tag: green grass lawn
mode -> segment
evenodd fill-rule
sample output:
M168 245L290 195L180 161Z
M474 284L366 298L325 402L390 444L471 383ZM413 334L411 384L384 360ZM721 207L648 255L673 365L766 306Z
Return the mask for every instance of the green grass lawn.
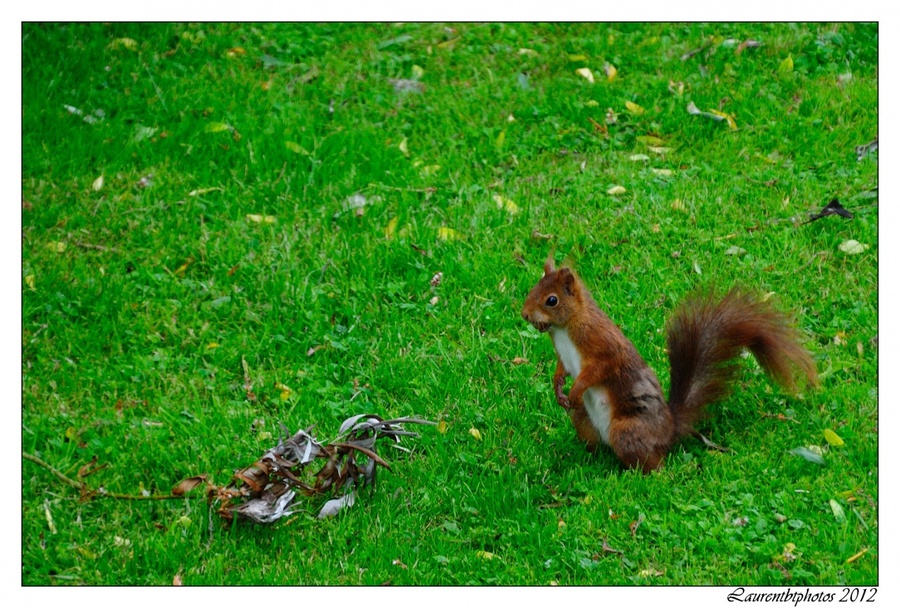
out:
M222 485L276 442L281 422L292 431L311 425L327 441L349 415L417 416L443 423L409 442L412 454L382 449L394 472L382 471L376 490L331 520L314 518L322 500L307 500L301 512L267 527L221 521L201 494L169 501L88 500L33 461L22 459L23 584L183 584L872 585L878 582L877 354L877 151L858 160L856 149L878 135L876 24L720 24L705 25L379 24L25 25L23 29L22 316L22 449L72 477L96 458L87 485L124 494L165 494L183 478L203 473ZM733 453L710 452L697 441L682 442L652 476L624 471L609 449L588 455L553 397L553 344L521 320L520 308L548 255L573 261L597 300L668 385L663 329L668 314L692 289L741 283L771 296L795 316L822 376L821 388L794 396L776 389L748 359L733 396L714 407L703 433ZM835 197L854 215L800 223ZM790 452L809 445L823 452L824 466ZM726 120L687 113L689 103ZM824 430L836 432L845 445L830 446Z

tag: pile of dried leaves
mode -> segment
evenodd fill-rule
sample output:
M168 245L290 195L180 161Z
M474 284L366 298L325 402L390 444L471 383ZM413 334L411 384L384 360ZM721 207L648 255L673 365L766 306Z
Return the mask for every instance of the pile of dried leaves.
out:
M417 437L417 433L403 429L403 424L435 424L429 421L413 418L382 419L376 415L364 414L351 417L343 422L336 440L324 445L311 435L312 427L290 436L286 428L282 425L284 436L275 447L267 451L253 464L236 472L228 486L219 486L207 481L206 474L182 480L171 492L175 495L181 495L206 482L208 500L220 503L218 511L222 517L231 520L237 515L257 523L271 523L294 512L290 510L298 493L310 497L332 495L319 511L318 518L333 516L343 508L354 505L358 489L367 484L374 484L378 465L391 468L375 451L377 439L384 437L393 441L394 447L406 451L405 447L399 445L403 436ZM303 479L306 467L317 459L322 459L326 462L312 478Z

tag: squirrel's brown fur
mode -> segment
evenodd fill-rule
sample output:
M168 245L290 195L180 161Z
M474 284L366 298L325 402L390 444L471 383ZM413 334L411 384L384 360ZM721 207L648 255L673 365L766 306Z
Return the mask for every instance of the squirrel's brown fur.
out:
M745 347L755 356L764 370L778 383L791 390L795 389L795 373L798 369L811 385L818 383L815 367L787 318L768 303L737 287L718 300L707 292L684 302L669 321L667 335L671 374L669 401L665 400L656 376L617 326L599 308L579 277L569 268L554 269L548 261L543 277L528 295L521 315L539 330L550 332L558 355L553 387L559 404L566 408L579 436L592 451L601 442L609 444L626 467L638 467L646 472L659 468L666 453L683 436L695 433L694 424L702 417L708 404L726 395L737 370L735 359ZM575 377L568 396L562 393L566 375Z

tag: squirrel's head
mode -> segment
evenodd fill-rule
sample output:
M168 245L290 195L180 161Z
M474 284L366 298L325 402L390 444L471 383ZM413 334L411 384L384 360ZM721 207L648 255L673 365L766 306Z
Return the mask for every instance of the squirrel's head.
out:
M544 275L530 292L527 297L522 312L522 317L541 332L548 331L551 326L564 327L575 310L579 297L578 279L572 270L565 267L554 269L552 261L548 259L544 266Z

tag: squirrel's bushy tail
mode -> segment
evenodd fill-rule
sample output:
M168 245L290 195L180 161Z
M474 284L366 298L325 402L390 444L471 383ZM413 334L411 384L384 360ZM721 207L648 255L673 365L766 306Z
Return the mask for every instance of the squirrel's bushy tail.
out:
M669 404L675 418L677 438L691 433L695 422L702 417L708 404L726 395L738 368L735 359L745 347L752 353L766 373L785 388L794 391L796 371L801 372L812 386L818 383L814 364L809 354L799 343L797 334L788 319L768 303L743 290L734 289L719 301L709 292L690 299L675 312L668 325L667 340L671 373Z

